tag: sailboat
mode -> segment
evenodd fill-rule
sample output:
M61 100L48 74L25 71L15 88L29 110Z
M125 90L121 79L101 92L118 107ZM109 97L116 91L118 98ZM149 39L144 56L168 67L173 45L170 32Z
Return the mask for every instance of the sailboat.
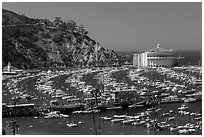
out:
M7 70L5 71L3 71L3 75L16 75L19 74L15 71L12 71L12 67L10 61L7 66Z

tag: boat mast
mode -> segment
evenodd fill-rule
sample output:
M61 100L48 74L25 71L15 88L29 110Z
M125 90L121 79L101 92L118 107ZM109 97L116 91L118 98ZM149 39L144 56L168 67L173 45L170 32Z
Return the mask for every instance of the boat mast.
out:
M17 116L16 108L17 110L16 106L19 101L16 94L16 90L14 93L14 98L11 100L12 104L13 106L14 104L14 120L10 120L8 124L8 127L13 131L13 135L17 134L16 133L16 129L18 131L19 126L16 121L16 114Z
M99 115L99 111L97 98L99 91L98 89L95 90L95 94L96 106L98 115ZM99 124L99 129L98 130L100 136L100 118L98 116Z
M163 73L163 82L165 82L165 73Z
M95 121L93 110L93 103L91 99L91 111L92 109L91 113L92 111L92 116L94 124L95 129L95 133L97 136L97 130L96 126Z
M155 114L156 112L155 111L157 102L156 101L156 95L154 95L153 98L153 122L154 120L153 125L153 131L155 136L157 134L156 127L156 121Z

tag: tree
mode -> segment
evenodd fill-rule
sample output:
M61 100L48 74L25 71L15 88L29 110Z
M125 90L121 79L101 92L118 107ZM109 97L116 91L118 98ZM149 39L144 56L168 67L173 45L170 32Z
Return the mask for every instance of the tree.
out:
M79 33L85 35L89 34L88 33L88 31L86 31L85 27L82 25L81 24L78 28Z
M68 32L72 32L76 30L77 28L77 27L76 23L72 20L69 20L66 22L67 26L67 30Z
M67 30L67 24L65 22L61 22L63 23L60 23L59 28L60 30L65 31Z
M54 27L55 25L58 29L60 26L63 22L61 18L62 17L56 17L54 21Z

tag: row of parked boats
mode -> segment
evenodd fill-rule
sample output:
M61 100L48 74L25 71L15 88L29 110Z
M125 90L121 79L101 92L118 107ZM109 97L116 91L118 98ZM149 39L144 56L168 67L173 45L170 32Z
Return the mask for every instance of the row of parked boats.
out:
M202 85L201 73L201 71L196 73L199 73L199 77L197 77L192 74L191 74L188 72L185 73L186 69L187 68L177 67L172 69L168 68L161 68L157 69L157 73L158 71L161 75L165 75L169 78L174 78L174 79L182 81L182 83L184 83L186 85Z
M202 117L201 113L196 112L189 112L188 110L188 106L184 104L179 107L178 107L177 111L171 110L170 110L167 112L163 112L161 108L157 108L151 107L153 108L146 109L146 111L141 112L136 115L118 114L113 115L112 117L107 116L99 117L104 121L109 121L112 123L130 124L134 126L144 126L148 131L157 130L155 131L167 130L170 132L176 132L179 134L193 134L201 130L202 126ZM180 114L181 111L185 111L191 118L199 122L193 123L188 123L184 125L177 125L175 121L179 119L175 116ZM156 116L155 118L155 114L156 112ZM165 118L165 121L161 121L164 120ZM160 115L160 116L157 115L161 114Z
M162 97L161 103L165 103L182 102L188 102L188 103L197 101L197 99L201 99L202 91L201 93L201 88L198 87L200 86L194 87L190 87L190 85L180 84L182 83L181 81L179 85L177 82L176 84L176 79L173 78L173 77L176 74L178 77L178 74L169 68L160 68L155 70L160 74L160 80L152 81L152 76L144 75L145 71L145 69L134 69L130 71L129 72L129 78L136 84L141 86L140 90L139 88L140 93L139 91L140 96L147 96L156 95L161 98ZM166 80L164 80L164 73L166 76ZM168 78L168 76L172 77L172 78L172 79Z

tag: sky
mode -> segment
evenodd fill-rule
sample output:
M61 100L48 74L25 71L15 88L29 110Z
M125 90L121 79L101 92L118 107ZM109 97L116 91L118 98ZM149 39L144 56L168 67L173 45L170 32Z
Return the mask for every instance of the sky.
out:
M15 12L19 14L24 14L29 17L48 19L53 21L55 17L61 17L65 21L70 19L76 22L77 25L83 25L89 32L89 36L101 44L101 46L108 49L113 49L117 51L142 51L151 49L156 47L159 42L161 48L179 50L202 50L202 2L144 2L146 3L138 2L78 2L74 3L68 2L19 2L2 2L2 8Z

